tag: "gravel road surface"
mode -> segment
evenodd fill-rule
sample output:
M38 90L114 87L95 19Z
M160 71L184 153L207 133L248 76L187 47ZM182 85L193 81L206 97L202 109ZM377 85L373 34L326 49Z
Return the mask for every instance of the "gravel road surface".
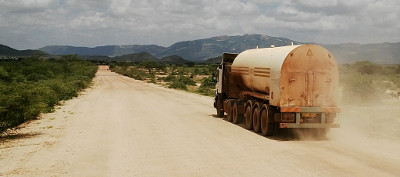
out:
M134 80L111 72L102 66L95 77L93 87L88 89L77 98L67 101L53 113L43 115L40 119L21 125L19 129L10 132L0 138L0 176L91 176L95 177L138 176L263 176L400 176L400 137L377 132L362 131L356 118L347 118L346 115L360 118L354 109L343 109L342 128L332 130L326 138L320 139L304 138L296 136L292 137L290 132L280 131L281 135L267 138L221 119L215 117L215 110L212 105L213 98L165 88L156 85ZM393 117L400 118L400 104L393 102L392 114L399 114Z

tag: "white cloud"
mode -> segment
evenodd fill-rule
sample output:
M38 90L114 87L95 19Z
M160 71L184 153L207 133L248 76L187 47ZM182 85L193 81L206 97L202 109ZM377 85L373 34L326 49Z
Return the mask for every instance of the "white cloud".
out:
M353 42L400 42L400 20L398 9L400 1L394 0L313 0L296 1L264 0L135 0L87 0L83 1L73 0L0 0L0 42L6 44L13 44L12 47L23 48L38 48L48 44L61 44L93 46L111 44L155 44L167 46L179 41L210 37L220 35L233 35L249 33L254 33L291 38L298 41L310 41L328 43Z
M110 5L110 9L114 14L121 15L125 14L128 9L131 9L129 8L131 1L132 0L112 0Z
M111 0L65 0L64 6L69 9L80 9L83 11L91 11L106 10L109 5L111 2ZM59 0L61 1L63 0Z
M70 27L73 29L81 29L90 28L94 29L99 28L103 28L107 27L106 20L103 13L96 12L95 14L88 16L90 15L84 16L80 16L74 19L70 22Z
M308 6L313 7L319 7L319 8L323 7L332 6L336 6L338 4L338 0L303 0L300 2L299 0L299 3L302 3Z
M11 0L13 1L7 0L0 0L0 8L2 12L15 13L33 13L42 11L48 8L52 8L58 4L58 0Z

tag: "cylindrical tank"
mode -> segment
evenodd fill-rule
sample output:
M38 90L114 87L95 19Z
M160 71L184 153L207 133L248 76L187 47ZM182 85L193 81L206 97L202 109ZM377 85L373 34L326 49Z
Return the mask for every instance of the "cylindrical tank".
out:
M293 106L314 107L337 107L338 79L338 68L334 57L324 48L318 45L310 44L304 45L297 45L269 48L253 49L244 51L237 56L231 66L231 73L237 87L242 91L249 91L269 95L269 104L276 106L284 106L289 107Z

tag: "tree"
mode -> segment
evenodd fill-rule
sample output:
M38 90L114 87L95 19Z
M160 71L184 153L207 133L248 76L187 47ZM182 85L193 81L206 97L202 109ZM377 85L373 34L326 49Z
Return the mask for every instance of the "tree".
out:
M361 62L356 62L353 66L356 70L362 74L373 74L381 72L382 68L380 65L372 63L368 61L359 61Z
M0 80L4 80L8 79L8 75L9 76L7 71L1 66L0 67Z
M148 60L150 61L143 61L139 63L139 66L143 67L147 69L149 74L151 74L151 72L153 68L160 69L162 68L162 66L159 62L152 60Z

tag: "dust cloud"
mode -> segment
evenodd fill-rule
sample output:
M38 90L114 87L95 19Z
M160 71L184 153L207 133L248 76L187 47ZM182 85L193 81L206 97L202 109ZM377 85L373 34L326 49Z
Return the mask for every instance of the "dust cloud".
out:
M339 122L342 126L337 129L331 129L327 136L330 141L335 141L348 146L362 150L362 151L374 153L379 152L378 156L385 156L389 158L395 158L400 159L400 113L400 100L394 100L390 98L386 98L379 101L369 100L366 102L359 104L350 104L352 103L341 104L341 112L339 116Z
M300 141L319 141L341 147L348 150L350 149L377 157L378 158L383 157L387 159L400 160L400 100L394 100L390 98L386 98L378 102L371 101L358 104L344 103L340 105L341 111L338 116L338 121L342 127L338 128L333 128L327 131L326 136L322 130L302 129L297 129L289 130L280 128L279 137L285 136L279 140Z
M361 103L350 103L348 102L340 104L341 111L338 115L337 121L342 126L339 128L333 128L326 131L326 137L324 130L306 129L294 129L288 132L281 130L278 133L284 134L284 136L291 136L292 140L330 140L353 143L360 141L369 141L372 143L381 143L386 140L390 142L396 142L400 145L400 100L396 100L386 97L378 101L370 100L366 100Z

